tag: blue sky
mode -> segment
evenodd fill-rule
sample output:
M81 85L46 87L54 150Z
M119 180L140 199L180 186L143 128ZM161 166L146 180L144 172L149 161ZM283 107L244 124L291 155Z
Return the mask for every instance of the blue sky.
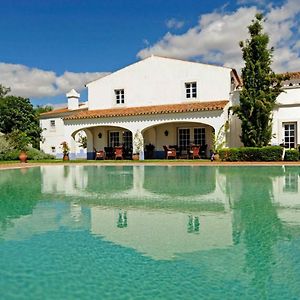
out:
M300 47L298 26L300 9L298 0L275 1L253 0L224 1L218 0L211 1L193 0L101 0L79 1L53 0L49 1L31 0L0 0L2 14L0 20L1 36L0 51L0 83L11 87L12 93L30 98L34 104L61 103L65 102L65 92L74 87L82 93L83 101L86 97L84 83L121 68L149 55L153 54L231 66L240 69L242 64L238 42L248 36L246 28L257 10L262 10L267 17L266 30L271 35L271 42L278 50L277 59L274 55L274 69L280 71L300 71L299 52Z

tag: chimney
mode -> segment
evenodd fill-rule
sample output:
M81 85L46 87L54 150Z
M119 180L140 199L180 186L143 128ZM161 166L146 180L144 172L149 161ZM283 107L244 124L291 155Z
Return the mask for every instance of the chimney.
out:
M75 91L77 90L73 89L67 93L66 96L68 99L68 109L71 110L75 110L79 108L79 102L80 94Z

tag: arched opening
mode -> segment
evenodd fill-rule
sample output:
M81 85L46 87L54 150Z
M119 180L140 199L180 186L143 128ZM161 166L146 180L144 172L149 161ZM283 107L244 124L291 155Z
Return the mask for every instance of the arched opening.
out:
M86 153L85 157L88 159L95 159L95 155L97 151L102 151L105 153L104 158L107 159L115 159L115 147L122 147L122 158L127 159L132 159L132 149L133 135L131 131L125 128L117 126L94 126L85 128L84 128L73 133L73 134L77 143L76 137L80 132L84 131L86 138Z
M163 146L166 145L176 149L179 158L188 158L188 150L191 145L196 145L200 146L201 159L209 157L210 149L212 149L213 141L213 127L207 124L195 122L171 122L169 123L165 123L146 128L143 132L145 148L145 158L164 158L165 153Z

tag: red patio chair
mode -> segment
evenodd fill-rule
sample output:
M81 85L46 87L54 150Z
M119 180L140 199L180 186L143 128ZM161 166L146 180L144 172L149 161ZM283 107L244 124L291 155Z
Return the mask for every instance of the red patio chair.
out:
M176 149L174 148L169 148L169 147L165 145L163 146L165 153L165 157L166 159L173 158L175 159L176 157Z
M100 159L104 160L105 156L105 152L102 150L97 151L94 147L95 155L95 160Z
M124 151L123 147L122 146L118 146L114 148L115 151L114 155L115 153L115 159L119 158L122 159L123 159Z
M199 158L200 160L200 146L192 146L191 149L191 153L192 159Z

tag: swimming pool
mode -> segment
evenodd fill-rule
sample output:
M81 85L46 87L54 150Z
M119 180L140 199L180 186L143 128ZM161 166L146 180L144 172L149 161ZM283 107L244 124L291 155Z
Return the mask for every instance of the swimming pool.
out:
M145 166L94 166L74 165L68 166L45 166L19 170L4 170L0 172L0 294L2 299L253 299L300 299L300 167L261 167Z

